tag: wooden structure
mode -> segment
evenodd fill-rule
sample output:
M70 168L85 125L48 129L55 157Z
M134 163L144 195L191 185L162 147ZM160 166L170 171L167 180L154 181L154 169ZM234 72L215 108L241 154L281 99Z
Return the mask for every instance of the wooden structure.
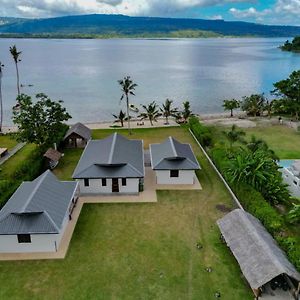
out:
M52 148L49 148L43 156L48 159L50 168L53 169L56 167L59 161L62 156L62 153Z
M85 147L87 143L91 138L91 130L87 127L81 123L77 123L72 126L69 129L66 134L64 138L64 143L66 147L71 148L81 148Z

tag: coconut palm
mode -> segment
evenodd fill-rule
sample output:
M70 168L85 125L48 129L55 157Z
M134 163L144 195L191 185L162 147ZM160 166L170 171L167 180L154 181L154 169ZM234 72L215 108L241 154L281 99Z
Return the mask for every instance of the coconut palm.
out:
M168 118L172 116L173 117L177 117L178 112L178 108L172 108L172 104L173 102L172 100L166 99L165 102L160 109L160 110L162 113L162 114L166 119L166 124L169 124L168 119Z
M154 101L147 105L142 105L142 108L146 111L142 113L138 116L142 119L149 119L151 126L153 126L153 121L157 122L157 118L162 114L160 114L158 106L155 101Z
M240 104L238 100L234 99L229 99L231 100L224 100L223 102L223 106L225 111L228 110L230 110L230 117L233 117L233 110L239 108L240 106Z
M126 117L125 111L124 113L121 109L118 115L113 114L113 115L115 118L116 119L115 122L120 122L122 127L124 127L124 122L127 118Z
M231 130L229 131L224 131L223 133L229 142L230 144L230 148L232 148L233 144L237 142L244 143L243 135L244 136L245 136L245 132L243 130L237 129L239 128L235 125L232 125Z
M135 89L137 86L131 79L129 75L122 80L120 80L117 82L121 85L122 95L120 99L122 101L125 97L126 101L127 114L128 128L129 134L131 134L130 122L129 105L129 95L131 95L135 96L135 92L134 94Z
M20 94L20 88L19 77L18 62L19 62L22 60L19 58L22 52L17 50L16 45L13 45L13 46L9 48L11 54L15 63L17 78L17 85L18 97Z
M2 74L3 76L2 70L4 66L0 61L0 133L2 132L3 118L3 110L2 93Z
M189 101L185 101L184 103L183 101L183 107L182 116L185 121L185 123L188 119L188 118L192 116L192 112L190 108L190 104Z

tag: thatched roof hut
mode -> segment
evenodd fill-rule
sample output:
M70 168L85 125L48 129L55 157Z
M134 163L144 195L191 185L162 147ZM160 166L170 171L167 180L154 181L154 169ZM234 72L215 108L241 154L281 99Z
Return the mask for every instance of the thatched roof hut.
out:
M240 209L236 209L217 221L217 223L226 242L238 262L245 277L253 290L256 290L263 286L279 275L284 274L288 276L292 279L298 282L300 281L300 275L292 264L290 263L285 254L279 247L274 239L267 231L258 219L245 211Z

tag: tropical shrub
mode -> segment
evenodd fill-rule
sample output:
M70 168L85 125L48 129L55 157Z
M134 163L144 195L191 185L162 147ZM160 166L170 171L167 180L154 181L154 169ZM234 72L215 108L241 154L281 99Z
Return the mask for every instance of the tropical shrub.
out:
M191 130L197 139L200 143L202 145L206 147L211 146L212 144L212 134L209 128L201 124L198 118L194 116L191 116L189 120L189 126Z

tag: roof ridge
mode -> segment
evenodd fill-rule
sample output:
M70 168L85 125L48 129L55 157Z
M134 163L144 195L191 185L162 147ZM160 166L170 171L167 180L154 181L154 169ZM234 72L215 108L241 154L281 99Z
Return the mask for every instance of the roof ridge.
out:
M277 266L278 270L285 272L286 270L283 269L282 266L278 260L277 256L275 255L270 255L274 253L273 250L273 248L268 245L264 238L259 238L263 236L261 235L259 235L255 226L252 222L252 221L249 217L249 216L254 217L245 211L237 209L238 211L238 212L242 212L247 217L242 219L243 220L247 220L247 223L251 225L251 227L255 229L256 230L251 231L251 234L256 236L254 237L256 237L259 244L265 248L267 248L266 255L268 255L274 263ZM259 220L258 221L261 226L263 226Z
M20 212L18 213L23 213L27 212L25 210L31 201L33 197L37 191L39 187L40 187L46 176L47 175L49 174L50 170L45 171L42 175L39 181L33 190L30 194L27 200L22 207ZM31 183L32 185L32 182Z
M108 160L108 164L111 165L112 163L113 156L115 148L117 136L117 135L116 131L113 135L113 140L111 146L110 152Z
M175 147L173 137L169 136L169 142L170 140L172 150L174 154L174 157L178 157L178 154Z
M59 228L58 227L53 220L47 211L44 210L42 213L44 213L54 227L55 227L58 232L59 232Z

